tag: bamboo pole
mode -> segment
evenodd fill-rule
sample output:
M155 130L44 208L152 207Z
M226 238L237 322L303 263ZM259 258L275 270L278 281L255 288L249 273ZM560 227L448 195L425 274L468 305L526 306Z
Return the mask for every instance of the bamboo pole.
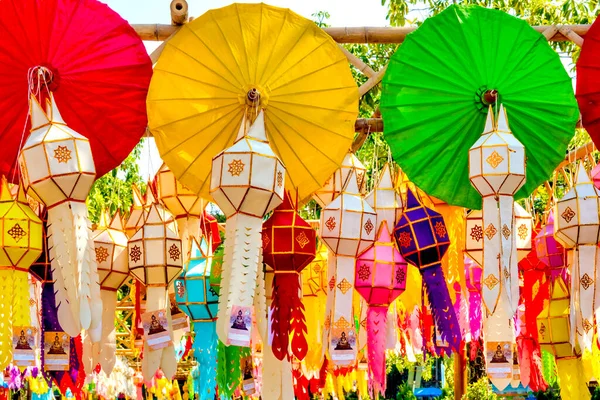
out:
M580 48L583 44L583 38L577 33L567 26L562 26L559 30L560 33L574 43Z
M349 51L343 46L339 45L340 50L342 51L352 65L358 69L362 73L369 78L370 78L377 73L368 65Z
M415 30L417 27L333 27L324 29L337 43L373 43L390 44L403 42L407 35ZM167 38L173 33L175 26L162 24L133 24L132 26L136 31L142 40L153 41L161 41ZM590 24L582 25L562 25L563 30L569 30L574 33L583 38L590 28ZM557 30L549 39L549 41L569 41L570 39ZM541 26L532 26L532 28L543 34L549 26L539 25Z
M182 25L186 23L188 19L188 4L186 0L172 0L170 4L170 8L172 25Z
M361 97L363 96L374 87L381 81L384 75L387 68L387 64L386 66L382 67L377 73L369 78L364 84L359 87L359 96Z

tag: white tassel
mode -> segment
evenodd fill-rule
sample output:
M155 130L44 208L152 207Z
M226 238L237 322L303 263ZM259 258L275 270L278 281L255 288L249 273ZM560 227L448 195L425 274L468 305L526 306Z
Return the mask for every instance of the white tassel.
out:
M86 330L90 328L92 316L91 309L91 290L90 286L91 278L91 261L89 257L89 249L95 247L89 242L87 210L85 203L70 202L74 222L77 269L79 270L78 279L79 316L82 328Z
M102 337L103 339L100 343L100 347L99 362L104 372L108 375L110 375L116 363L116 333L114 323L117 300L117 295L115 291L102 290L101 293L103 310Z
M161 359L160 366L167 379L171 380L175 375L177 371L177 361L175 353L174 342L172 341L170 345L163 349L162 350L162 355ZM172 319L169 305L168 307L167 305L166 310L168 324L168 328L171 332L173 336L172 323Z
M103 320L103 298L101 294L100 281L98 270L98 266L96 261L93 238L89 218L88 221L88 252L87 256L90 269L90 292L91 296L90 305L91 319L89 331L90 336L93 343L98 343L101 341ZM114 326L114 322L110 320L109 324ZM114 319L114 311L113 313L113 321Z
M145 380L149 382L161 365L162 355L164 349L154 350L150 350L149 345L144 342L142 366L142 374ZM166 288L158 287L148 287L147 289L146 304L148 312L166 309Z

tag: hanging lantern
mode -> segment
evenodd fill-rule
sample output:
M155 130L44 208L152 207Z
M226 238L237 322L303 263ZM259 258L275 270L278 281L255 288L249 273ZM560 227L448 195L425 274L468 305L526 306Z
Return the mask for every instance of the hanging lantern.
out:
M526 257L532 249L532 242L533 220L531 214L524 209L518 202L514 202L514 227L516 235L517 260L520 261Z
M308 350L308 344L305 337L306 325L302 303L300 299L301 293L300 272L315 258L316 248L316 234L313 228L299 216L286 191L282 203L273 212L271 216L263 225L262 237L263 249L263 262L268 265L274 270L273 287L273 300L271 306L272 351L277 359L282 360L289 357L293 354L298 360L304 359ZM291 354L288 349L290 335L293 335L291 343Z
M218 295L210 286L210 278L212 262L212 252L204 236L200 236L200 243L195 237L192 241L191 255L189 260L184 266L183 274L175 280L175 294L177 303L180 309L188 315L193 324L194 338L193 344L194 356L198 362L202 372L202 377L199 381L200 385L199 392L200 399L214 399L216 383L217 363L217 348L216 321L218 309Z
M222 343L249 347L252 327L248 326L251 319L251 310L256 282L256 274L261 246L262 218L282 202L286 171L281 161L270 147L265 130L264 114L261 110L250 129L244 116L236 141L232 146L213 157L210 193L227 218L226 229L226 243L223 265L223 276L219 301L219 317L217 323L217 332ZM236 262L243 259L248 261Z
M536 253L538 258L544 265L548 266L552 274L552 278L555 278L563 272L566 264L566 253L562 245L554 238L554 212L552 209L548 215L547 224L541 228L534 241Z
M575 249L574 257L571 274L573 280L574 296L580 300L576 304L576 312L581 315L583 332L579 335L581 350L591 350L593 338L597 326L593 315L598 305L595 301L597 282L600 277L598 267L600 263L600 250L597 245L600 238L600 195L586 171L584 165L580 162L573 187L555 204L555 237L566 249Z
M373 246L359 256L356 262L355 277L355 289L366 301L368 306L366 323L367 327L369 386L372 397L384 394L386 389L385 355L387 334L387 317L389 306L406 289L407 263L394 245L386 221L380 221L379 231Z
M178 232L182 241L184 261L187 260L188 254L191 250L191 241L193 237L199 240L200 234L200 219L204 212L204 202L198 195L180 183L167 165L164 163L158 171L155 178L155 185L158 199L164 206L174 217L178 227Z
M366 168L353 153L348 153L345 157L339 169L336 170L329 179L325 182L324 186L313 194L313 198L321 207L325 207L335 199L343 190L348 183L351 172L354 172L357 182L359 191L361 194L365 186Z
M306 336L308 343L310 343L307 354L303 361L307 371L317 373L321 368L323 361L323 350L322 333L326 309L325 302L326 304L328 289L328 282L327 278L328 272L328 250L324 243L320 241L315 257L311 263L302 270L302 292L303 296L302 301L305 311L305 315L309 316L306 321L307 325L307 331Z
M396 222L399 218L402 212L403 206L403 202L401 197L395 190L389 164L386 163L380 173L379 179L374 188L366 197L367 202L376 212L379 223L386 221L389 232L393 232Z
M129 272L127 247L128 239L124 229L120 213L118 211L110 220L106 209L101 215L98 225L92 235L94 243L95 258L98 268L103 308L102 337L98 347L99 353L99 362L108 377L116 364L116 332L114 323L117 301L117 291L129 276Z
M484 238L483 215L482 210L472 210L467 214L466 221L466 234L465 253L476 263L481 266L483 265L483 246Z
M500 299L502 288L508 296L509 315L514 315L519 301L518 267L513 206L513 195L525 184L525 148L510 131L504 107L500 106L498 118L494 118L494 111L490 105L484 132L469 151L469 170L471 183L483 198L483 229L485 236L483 241L484 251L483 267L485 280L491 284L483 286L483 301L490 314L494 312ZM498 255L501 262L498 265Z
M328 343L330 355L334 365L342 366L353 364L356 359L357 351L356 347L357 341L353 311L352 297L355 278L354 274L356 257L373 244L377 223L377 216L375 212L361 196L359 191L355 172L351 170L348 183L340 195L336 198L321 211L320 236L331 252L328 257L329 283L330 290L328 294L324 336Z
M206 209L200 217L200 227L201 233L208 241L213 253L217 250L221 243L221 239L219 231L219 225L217 219L212 215L206 212Z
M57 295L58 316L62 329L72 336L77 336L81 329L89 329L94 343L100 339L102 308L96 263L94 262L91 232L91 224L87 216L86 198L96 177L93 157L88 139L68 127L60 115L52 94L49 94L47 113L43 111L35 96L30 98L31 121L31 133L20 152L19 160L23 185L27 194L46 205L48 212L48 234Z
M157 319L154 312L167 314L168 328L162 327L166 331L171 329L170 318L167 296L167 289L169 285L181 272L183 264L181 242L177 234L177 228L171 214L161 205L156 202L149 186L147 195L155 201L149 205L149 211L145 216L143 225L138 230L128 241L128 249L129 271L137 279L146 286L146 314L151 313ZM165 348L151 350L149 344L145 342L143 355L142 370L144 377L149 380L160 366L167 377L171 377L175 374L177 366L172 342Z
M43 247L42 242L42 222L29 206L21 185L14 200L9 190L6 178L2 176L0 191L0 228L1 232L0 259L0 317L2 321L0 329L0 369L4 370L12 360L13 350L13 327L27 327L31 325L29 296L28 271L32 263L41 255Z
M408 190L405 210L395 228L394 235L399 251L407 261L420 269L427 292L433 315L435 319L436 327L442 338L452 348L458 352L461 340L460 327L450 297L441 266L441 261L449 245L449 240L443 217L438 213L424 206L415 196L412 191Z
M146 199L142 195L139 188L134 184L132 188L133 203L127 220L125 226L125 231L129 239L140 229L144 222L145 216L149 209L150 204L154 202L150 188L148 187Z
M482 320L483 319L482 312L481 287L483 270L481 266L469 257L465 256L464 261L466 283L466 287L468 291L468 296L469 311L468 313L471 338L471 342L477 342L481 338Z

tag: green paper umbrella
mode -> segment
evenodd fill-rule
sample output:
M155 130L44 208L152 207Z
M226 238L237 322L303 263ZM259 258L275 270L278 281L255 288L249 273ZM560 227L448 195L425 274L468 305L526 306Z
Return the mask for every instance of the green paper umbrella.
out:
M421 27L407 37L391 59L384 78L381 105L386 140L390 145L394 159L398 162L411 181L428 193L450 204L475 209L481 209L482 199L469 182L468 151L482 133L489 103L502 103L506 109L511 130L525 147L527 160L526 182L515 198L527 197L538 186L550 177L553 170L564 158L567 144L573 135L579 114L570 79L557 54L550 47L545 38L523 21L500 11L474 6L454 6L425 21Z

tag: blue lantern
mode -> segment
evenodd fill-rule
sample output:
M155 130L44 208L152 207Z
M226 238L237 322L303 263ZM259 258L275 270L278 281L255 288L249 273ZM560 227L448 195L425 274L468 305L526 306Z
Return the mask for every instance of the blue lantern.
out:
M212 253L204 236L201 236L200 243L193 237L190 260L184 267L182 275L175 280L175 290L176 300L180 309L189 316L195 333L193 347L195 357L199 364L199 376L193 378L199 389L198 394L200 400L207 399L213 400L215 395L217 359L217 347L216 322L218 307L218 295L210 285L210 278L212 259Z

